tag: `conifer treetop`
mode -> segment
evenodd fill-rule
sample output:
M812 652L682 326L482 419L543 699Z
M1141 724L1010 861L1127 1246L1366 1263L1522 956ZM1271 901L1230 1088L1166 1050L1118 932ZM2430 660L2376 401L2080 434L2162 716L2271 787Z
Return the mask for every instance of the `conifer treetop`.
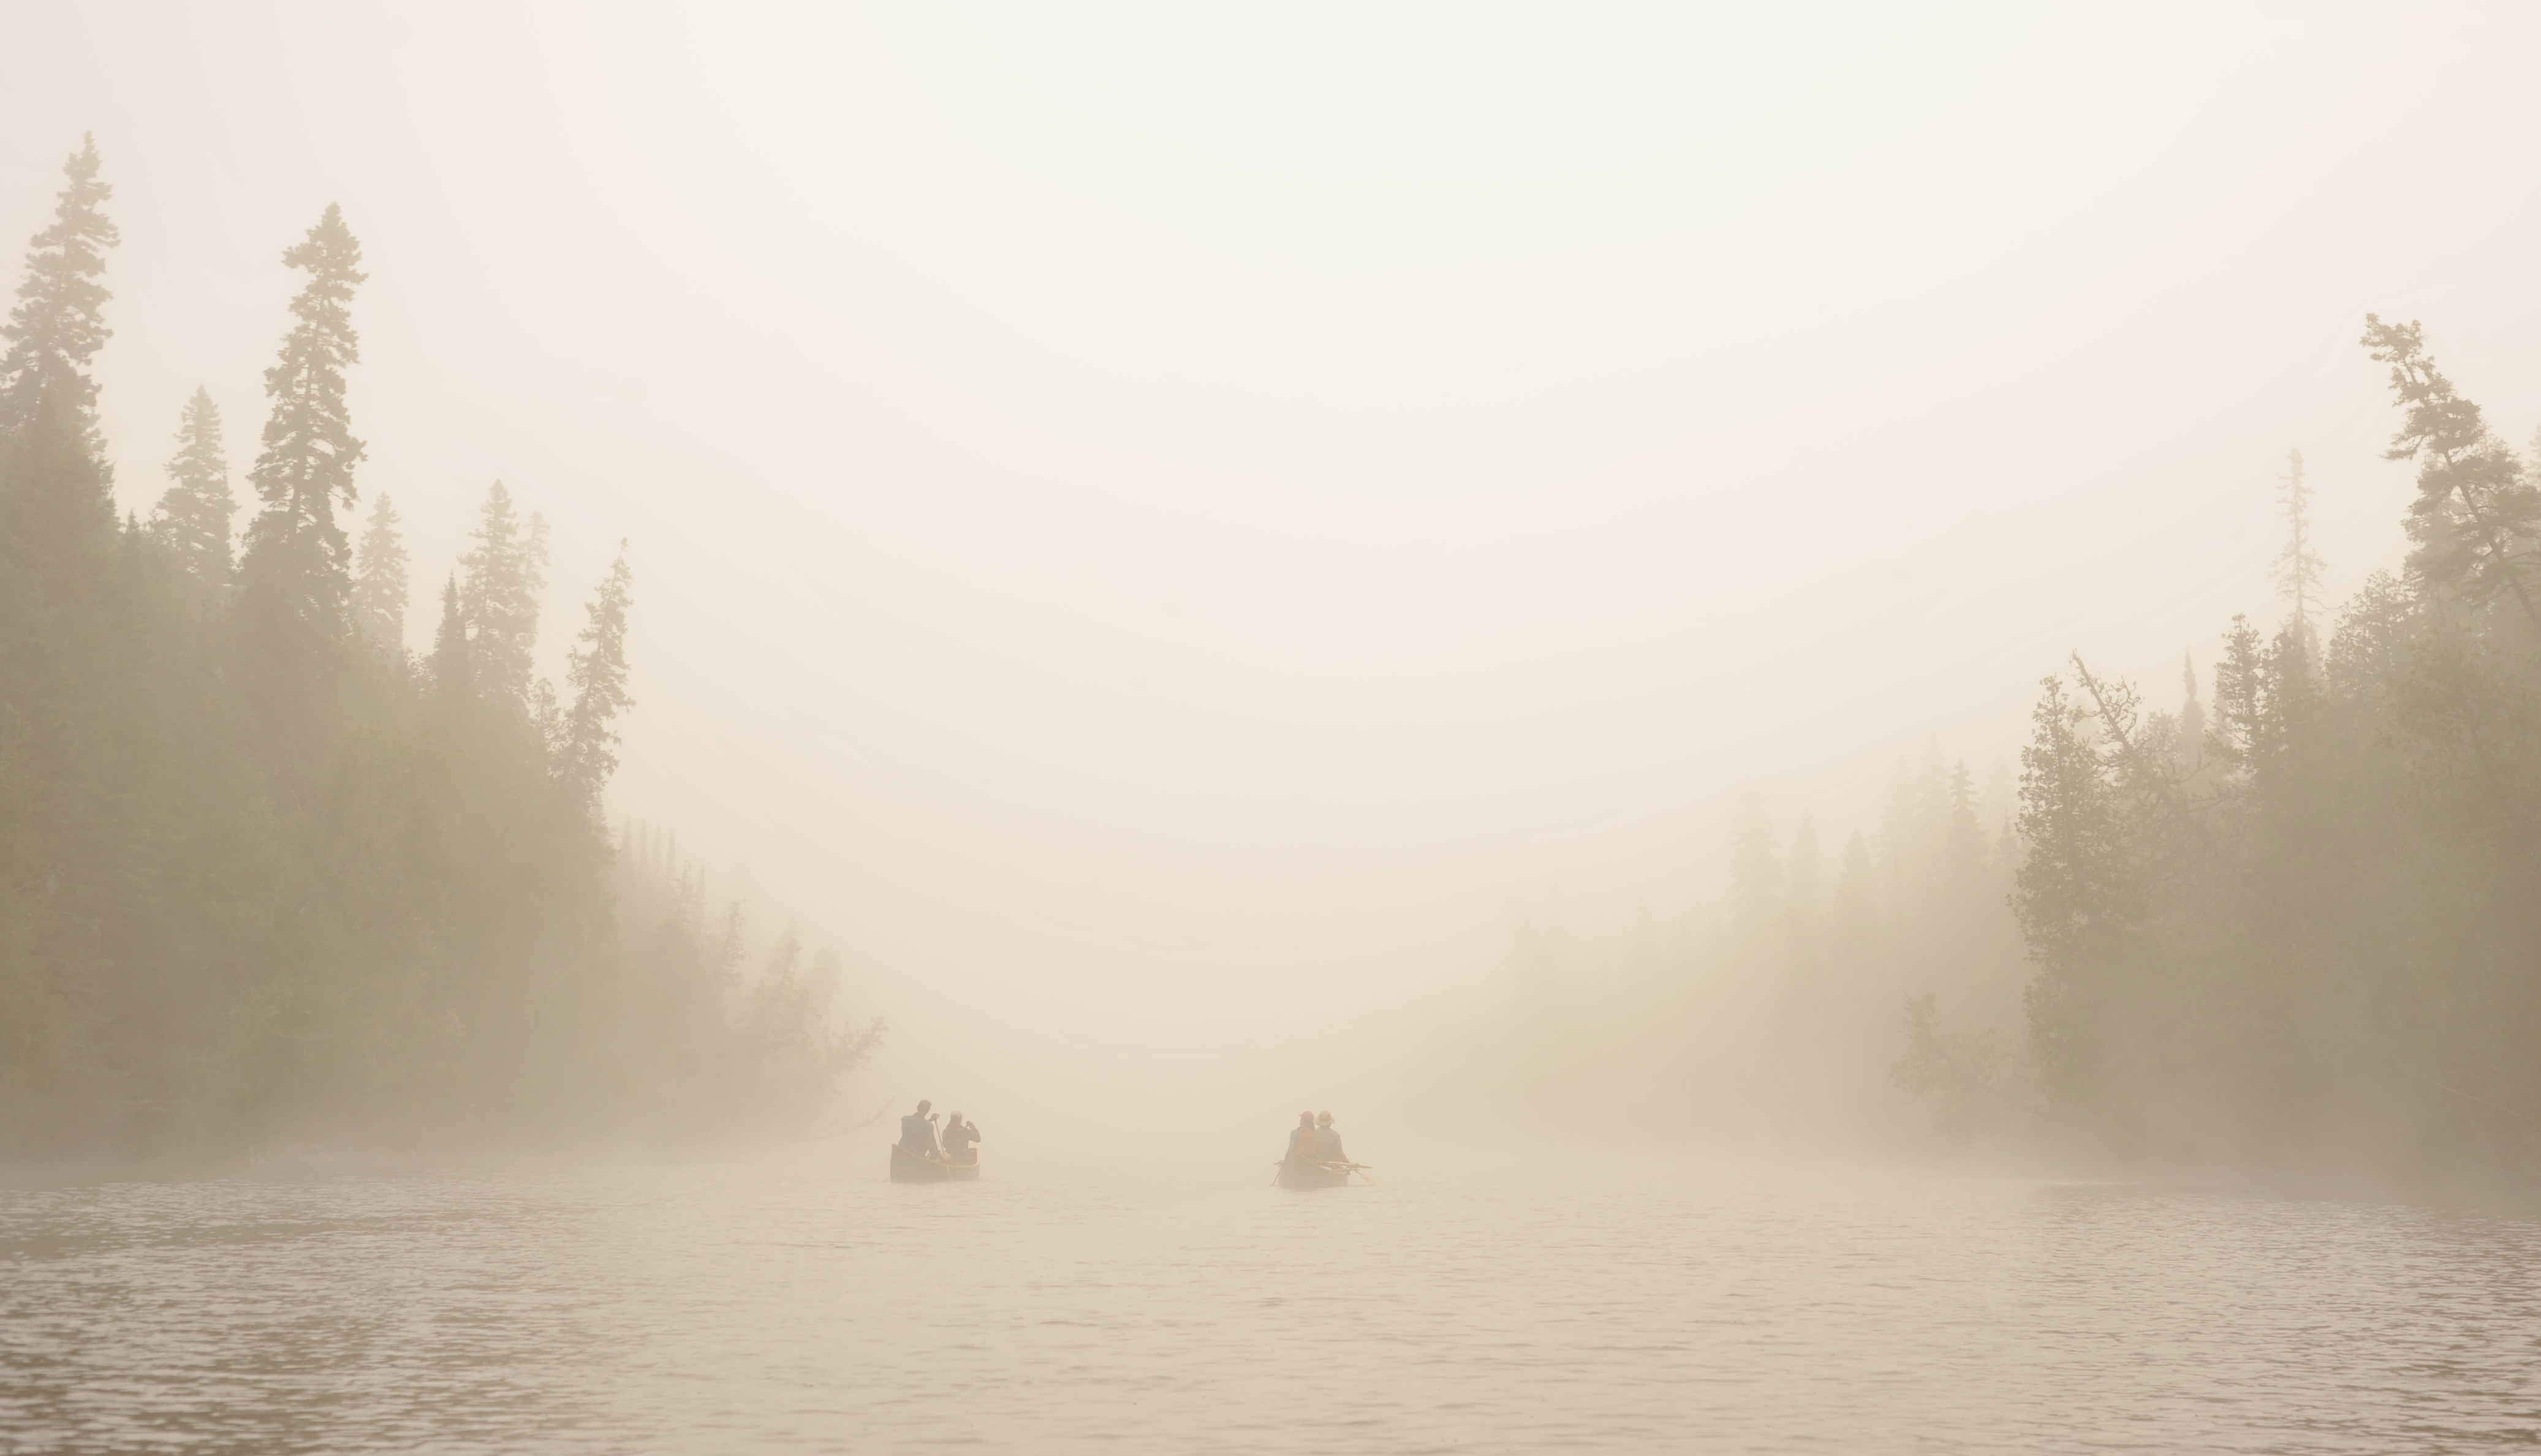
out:
M2308 509L2313 492L2306 479L2303 456L2298 448L2287 451L2287 470L2280 479L2280 499L2287 526L2287 541L2273 565L2281 592L2290 600L2294 616L2309 634L2317 613L2325 564L2312 547Z
M2411 571L2428 584L2460 589L2476 600L2493 594L2502 587L2513 594L2528 620L2541 627L2541 611L2524 582L2536 537L2541 537L2541 492L2524 480L2522 461L2488 430L2479 405L2461 396L2425 349L2420 323L2387 324L2368 312L2361 342L2373 360L2390 366L2389 383L2405 417L2384 458L2419 462L2418 499L2411 505L2407 528L2417 547L2408 560Z
M631 602L631 575L623 539L606 581L588 608L587 623L569 657L567 679L574 698L563 719L557 775L596 812L600 794L618 763L615 748L621 741L614 721L634 703L626 688L627 668L624 651L627 612Z
M374 646L393 655L402 655L409 589L408 574L409 557L401 536L401 521L390 496L384 492L375 497L357 552L354 590L354 608L357 627Z
M476 682L485 693L526 700L530 692L534 653L548 557L546 523L536 513L522 520L504 484L498 479L489 490L476 527L471 534L475 545L462 559L461 604L472 637Z
M354 467L365 457L366 446L351 434L345 395L345 369L359 360L358 341L348 310L354 288L368 277L359 270L360 248L333 203L302 242L283 252L285 266L306 271L309 279L290 307L296 321L284 339L277 363L265 372L266 393L274 404L262 436L262 451L249 474L266 508L254 530L291 543L314 533L327 558L341 571L346 542L332 516L335 504L355 501Z
M0 431L31 422L48 396L57 394L87 422L93 411L97 388L86 370L111 332L103 321L103 307L110 295L101 280L105 271L104 251L119 243L118 229L101 210L113 189L99 179L100 160L91 135L65 165L66 183L59 196L53 224L33 238L17 304L0 334L11 345L0 361Z
M166 467L172 484L159 502L152 528L175 549L190 573L208 584L224 584L232 573L231 522L236 504L230 488L220 412L206 389L199 386L184 406L178 434L179 451Z

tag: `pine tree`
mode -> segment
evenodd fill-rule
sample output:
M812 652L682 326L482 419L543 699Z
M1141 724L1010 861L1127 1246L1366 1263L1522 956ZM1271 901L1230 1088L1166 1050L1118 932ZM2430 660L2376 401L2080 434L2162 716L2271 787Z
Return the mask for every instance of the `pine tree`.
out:
M98 179L99 161L92 141L69 160L53 225L33 239L16 307L0 333L11 345L0 361L0 699L30 712L30 695L56 672L76 674L99 648L81 635L104 619L116 535L110 474L94 428L95 384L86 371L109 332L104 325L103 250L117 243L116 227L100 211L111 190Z
M2280 498L2287 525L2287 541L2272 568L2282 593L2291 602L2293 617L2307 637L2316 640L2315 616L2325 565L2312 549L2307 508L2313 491L2306 484L2302 452L2297 449L2288 451L2287 475L2281 479Z
M2199 697L2199 685L2192 655L2184 655L2184 700L2178 716L2174 758L2177 769L2183 779L2193 774L2205 759L2208 728L2206 714Z
M2418 498L2411 506L2408 530L2417 547L2407 560L2410 570L2432 587L2456 590L2473 603L2509 590L2530 623L2541 628L2541 614L2523 580L2537 539L2541 539L2541 493L2523 479L2523 465L2512 451L2489 432L2478 404L2461 397L2425 352L2420 324L2387 325L2368 313L2362 342L2375 361L2390 365L2390 387L2407 414L2384 458L2419 461Z
M627 612L631 602L631 577L624 540L603 586L588 608L587 623L569 657L567 678L574 698L562 718L557 769L559 777L595 815L601 793L617 764L615 748L620 740L614 720L634 703L626 691L627 667L624 653Z
M2263 749L2265 740L2266 654L2259 632L2243 616L2235 615L2215 669L2214 710L2209 740L2214 758L2228 769L2245 773Z
M1962 759L1953 768L1947 781L1948 818L1943 850L1943 881L1954 893L1963 894L1980 883L1985 867L1986 846L1976 807L1976 794L1972 775Z
M348 308L355 286L363 282L359 243L345 228L339 208L331 203L304 241L283 252L285 266L306 271L309 279L290 307L295 321L264 381L273 409L262 433L262 451L249 474L264 506L249 528L241 575L252 628L266 649L304 668L342 639L349 578L346 541L333 510L355 498L354 470L366 449L350 432L345 370L360 357Z
M353 590L354 620L363 639L375 649L399 659L404 651L404 623L409 594L408 556L401 539L400 522L390 496L383 492L373 503L367 527L359 543Z
M463 558L462 609L472 635L473 666L480 692L524 704L529 699L542 592L544 589L547 560L546 527L543 518L533 515L524 526L501 480L491 486L472 536L477 545Z
M428 665L435 696L445 713L454 713L473 698L474 684L471 649L455 572L445 583L440 617Z
M230 487L220 413L205 388L198 387L182 411L178 437L179 451L167 466L172 484L160 500L150 529L173 550L189 575L208 586L226 586L233 573L231 525L236 504Z
M1821 908L1820 851L1812 814L1802 813L1788 853L1785 878L1788 907L1793 917L1805 920L1818 914Z
M2060 1102L2089 1101L2102 1091L2114 1000L2142 905L2124 813L2116 801L2083 709L2071 701L2061 678L2049 677L2033 713L2034 739L2022 752L2020 837L2027 850L2016 873L2013 908L2038 971L2026 993L2032 1036L2051 1092Z
M133 832L129 791L142 725L125 586L135 559L118 527L94 417L95 384L86 371L105 338L102 249L115 243L93 144L71 159L53 226L34 238L16 307L0 333L11 345L0 359L0 1158L100 1084L94 1036L103 1004L130 988L115 979L116 933L130 925Z
M101 163L91 136L65 166L66 184L59 196L53 225L34 237L15 310L0 334L11 346L0 362L0 435L32 424L45 400L57 398L92 443L97 385L87 373L93 357L111 334L103 321L102 307L110 296L101 281L105 268L103 251L118 243L118 231L101 210L113 189L98 179Z

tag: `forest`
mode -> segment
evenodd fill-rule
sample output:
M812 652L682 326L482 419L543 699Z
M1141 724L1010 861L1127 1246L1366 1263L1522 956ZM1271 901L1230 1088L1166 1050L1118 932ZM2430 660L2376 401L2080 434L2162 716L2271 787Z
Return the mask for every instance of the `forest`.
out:
M2541 437L2529 460L2500 439L2430 354L2421 326L2367 316L2361 345L2387 375L2402 419L2386 456L2418 467L2404 521L2412 547L2397 573L2379 572L2332 614L2318 596L2300 455L2290 455L2284 487L2288 538L2274 568L2289 611L2273 632L2236 618L2215 646L2210 692L2171 711L2148 710L2134 685L2098 679L2080 658L2042 685L2022 765L2013 910L2036 969L2025 1002L2042 1116L2120 1150L2171 1160L2284 1166L2339 1164L2423 1176L2476 1168L2530 1175L2541 1097L2541 622L2532 575L2541 541Z
M1675 1137L2095 1158L2164 1168L2522 1181L2541 1174L2541 435L2519 454L2438 368L2419 325L2365 316L2362 364L2384 368L2401 420L2386 458L2416 464L2416 489L2403 506L2411 552L2339 605L2323 600L2301 453L2289 451L2279 484L2286 544L2269 568L2287 610L2272 628L2237 617L2221 631L2202 679L2192 656L2174 707L2154 708L2140 685L2095 674L2080 652L2041 682L2019 770L1985 786L1933 748L1914 771L1901 765L1874 833L1851 836L1829 867L1807 819L1784 841L1752 796L1732 823L1729 887L1721 912L1661 932L1650 919L1605 945L1575 943L1547 916L1515 921L1513 1005L1420 1070L1478 1097L1489 1116L1582 1100L1631 1106L1633 1127Z
M786 930L750 974L743 908L708 904L703 876L659 831L608 825L602 805L631 697L626 634L633 580L624 549L589 597L560 687L533 673L547 562L544 523L492 484L467 552L444 577L429 652L406 649L409 563L393 502L376 495L352 536L365 450L346 406L362 248L332 205L280 259L302 281L265 385L266 418L246 475L254 512L239 534L222 409L198 389L176 423L166 491L148 517L116 511L90 367L106 342L111 191L92 141L70 159L52 225L33 240L0 356L0 1159L245 1152L298 1146L665 1142L798 1130L884 1033L837 1023L838 958Z

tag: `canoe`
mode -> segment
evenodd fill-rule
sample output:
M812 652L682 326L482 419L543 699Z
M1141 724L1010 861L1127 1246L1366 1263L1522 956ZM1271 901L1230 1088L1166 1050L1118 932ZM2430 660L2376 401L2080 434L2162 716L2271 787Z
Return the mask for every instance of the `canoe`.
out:
M1344 1186L1350 1182L1351 1170L1344 1165L1334 1165L1303 1159L1295 1159L1280 1163L1277 1176L1277 1186L1290 1189L1315 1189Z
M965 1164L949 1163L912 1153L894 1143L890 1150L890 1180L896 1182L919 1182L976 1181L980 1175L980 1166L976 1161Z

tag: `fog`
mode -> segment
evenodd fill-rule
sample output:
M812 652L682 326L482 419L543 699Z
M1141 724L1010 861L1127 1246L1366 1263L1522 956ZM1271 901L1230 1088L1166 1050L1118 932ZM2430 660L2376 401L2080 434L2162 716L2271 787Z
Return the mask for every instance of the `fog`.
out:
M836 1115L931 1095L1025 1147L1276 1135L1296 1106L1373 1097L1438 1034L1507 998L1513 918L1603 946L1720 914L1740 795L1785 835L1807 813L1830 857L1876 820L1891 774L1934 747L1986 784L2013 771L2039 681L2070 654L2165 694L2236 612L2275 622L2281 461L2300 447L2334 599L2407 552L2384 374L2355 347L2360 315L2427 319L2447 370L2516 443L2541 422L2541 300L2528 285L2541 218L2517 166L2541 119L2528 12L2299 6L1477 12L1471 7L704 9L456 5L402 14L337 7L13 6L0 69L0 240L44 227L65 155L94 133L119 227L98 407L119 510L148 515L185 397L207 386L243 461L295 281L275 259L332 202L365 250L351 395L363 497L394 495L415 563L405 645L427 651L437 591L494 479L554 529L539 670L560 678L578 604L628 542L633 709L607 815L670 832L766 941L789 917L845 955L849 1004L892 1029Z

